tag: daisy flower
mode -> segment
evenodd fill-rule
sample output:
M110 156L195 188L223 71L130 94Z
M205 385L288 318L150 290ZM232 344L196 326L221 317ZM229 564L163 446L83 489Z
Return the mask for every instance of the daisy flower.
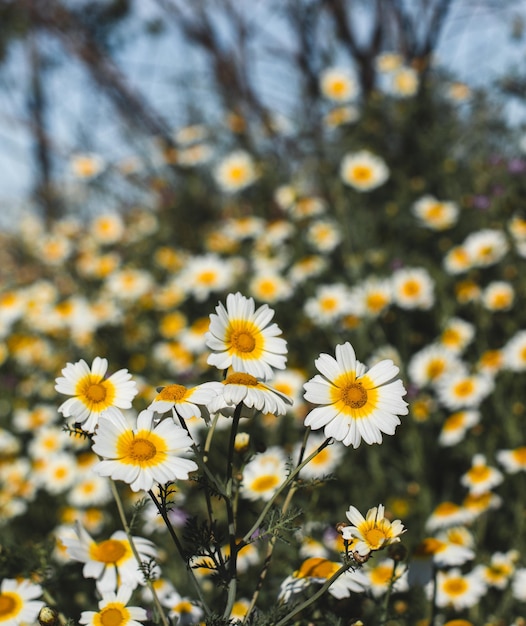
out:
M468 251L465 246L461 245L452 247L445 255L443 261L443 265L446 272L452 275L460 274L470 269L472 265L472 261Z
M257 177L257 171L252 157L248 152L241 150L237 150L225 156L215 168L213 174L216 181L221 190L227 193L234 193L248 187L256 181Z
M105 245L109 244L113 244L121 240L125 231L125 225L120 215L116 213L100 215L93 219L90 225L90 232L97 243Z
M229 408L234 408L242 402L246 408L253 408L263 413L269 413L276 416L285 415L288 409L292 404L292 399L249 374L245 373L233 372L219 383L210 383L216 395L208 404L208 408L211 413L222 412L225 408L229 414Z
M113 272L106 278L104 288L110 295L125 303L136 302L142 297L152 292L154 285L154 281L152 276L148 271L134 268L124 268Z
M313 297L307 299L304 305L304 311L308 318L319 324L324 325L332 324L344 316L349 313L349 290L347 286L341 283L329 285L319 285Z
M493 229L483 229L470 234L465 240L463 244L472 263L472 266L479 267L485 267L493 265L502 259L508 251L509 247L508 242L505 235L502 231Z
M486 286L481 295L481 303L488 311L507 311L512 307L515 297L515 292L513 287L508 282L502 281L493 281Z
M460 367L461 363L456 356L444 346L436 343L427 345L412 356L408 365L408 374L410 379L413 384L420 388L424 387L431 384L435 384L442 378L453 370Z
M318 253L328 253L334 250L339 245L342 240L342 236L340 228L336 223L331 220L318 220L309 225L306 232L306 240Z
M453 568L448 571L437 571L435 603L439 607L453 607L456 611L475 606L487 591L487 586L476 571L464 575L459 568Z
M507 473L512 474L522 471L526 471L526 446L522 446L514 449L504 450L500 450L495 453L496 458L498 461L504 468Z
M490 510L498 509L502 504L502 498L496 494L489 491L479 494L469 493L464 499L462 505L468 517L467 522L471 521Z
M150 490L155 483L164 484L176 480L186 480L190 472L197 470L197 463L182 456L191 448L193 442L184 429L168 418L155 425L153 411L145 410L138 415L136 428L132 429L122 414L117 414L109 418L102 416L97 430L93 438L93 451L104 459L95 466L94 471L101 476L108 476L115 480L121 480L129 484L133 491Z
M480 412L475 410L466 410L456 412L448 416L444 422L438 440L439 445L446 447L455 445L464 439L466 432L480 422Z
M521 372L526 370L526 330L518 330L508 341L503 348L504 366L508 369L515 372Z
M412 207L412 212L419 220L422 225L432 230L440 231L449 228L455 224L457 220L459 211L458 206L452 202L446 202L437 200L434 196L429 195L425 195L414 203Z
M437 385L437 393L439 402L447 408L453 411L466 408L476 408L494 389L494 379L486 374L469 374L464 368L460 368L456 371L451 372L440 380Z
M457 354L463 351L475 336L475 326L471 323L464 320L458 317L452 317L447 322L439 338L439 343L448 349Z
M425 527L428 531L434 531L439 529L462 525L471 521L472 517L471 513L455 503L448 501L444 501L437 506L427 520Z
M389 177L390 171L383 159L366 150L362 150L358 152L346 154L342 160L340 167L340 176L344 183L361 192L370 191L380 186L386 182Z
M513 578L512 583L512 594L514 598L522 602L526 602L526 567L517 569Z
M301 471L302 478L321 478L328 475L335 470L344 454L346 449L341 446L335 445L329 445L322 449ZM320 434L312 433L308 440L304 453L304 460L312 453L325 441L326 437ZM294 458L297 458L301 448L301 443L295 447Z
M384 506L380 504L378 507L374 507L368 510L365 519L362 515L354 506L350 506L346 514L348 519L352 525L343 527L341 531L344 539L349 541L353 541L352 550L363 557L368 555L374 551L380 550L392 544L400 541L400 536L406 530L400 520L389 521L384 515Z
M360 118L360 112L358 108L350 105L336 107L329 111L323 118L323 124L329 128L334 128L355 122Z
M279 337L281 331L275 323L269 324L275 312L265 304L255 310L254 299L245 297L239 293L227 295L226 307L220 302L216 308L216 314L210 314L210 327L206 337L207 346L214 352L208 357L208 364L224 370L231 367L237 372L244 372L265 381L273 376L273 368L285 369L287 349L286 341Z
M351 312L359 316L365 316L371 318L377 317L386 311L392 301L392 288L390 280L374 278L371 278L364 281L359 285L352 288L349 293L349 298L352 303Z
M73 174L78 178L88 180L94 178L105 169L105 161L100 155L93 153L77 153L72 156L70 162L70 167Z
M516 551L511 551L506 553L500 552L495 552L492 556L488 565L481 564L474 569L481 577L484 582L490 587L494 587L498 589L505 589L508 583L512 577L515 571L515 565L518 555Z
M102 598L98 603L99 611L83 611L80 616L79 623L88 626L141 626L141 622L145 622L148 618L146 610L140 607L126 606L129 601L133 590L129 587L124 585L118 589L117 593L111 592L102 593Z
M57 377L55 388L58 392L72 397L59 406L58 411L66 417L70 417L88 433L93 433L100 417L104 415L114 415L119 414L118 409L126 409L131 408L133 399L137 393L136 383L132 381L127 369L121 369L105 379L108 363L106 358L95 357L91 369L83 359L75 363L69 363L62 371L62 377Z
M134 589L139 585L145 585L143 573L136 560L125 532L120 530L113 533L110 538L96 543L85 529L77 523L75 530L75 537L66 531L58 537L66 548L68 556L73 560L84 563L83 572L83 577L96 579L96 586L101 593L108 592L114 592L121 585L126 585ZM156 550L152 542L140 537L133 537L132 539L142 563L156 558ZM158 575L160 569L156 568Z
M406 592L409 588L407 574L407 568L398 566L395 570L395 562L391 559L384 559L374 564L368 563L358 572L363 575L364 583L364 588L369 590L371 594L374 598L378 598L384 595L390 590L394 593Z
M179 284L187 293L192 295L198 302L202 302L208 298L212 292L224 291L230 287L235 277L235 267L231 260L222 258L216 254L207 254L194 256L188 260L178 277Z
M462 475L460 481L463 486L469 489L470 493L474 495L480 495L489 491L493 488L502 483L503 479L502 473L497 469L487 465L485 456L481 454L475 454L472 460L472 467L466 473Z
M320 77L320 89L322 94L329 99L338 102L344 102L349 100L356 96L357 92L357 85L349 70L343 68L333 67L323 71Z
M189 388L178 384L171 384L160 388L157 395L148 407L148 410L161 414L165 413L172 408L178 415L184 419L190 419L196 416L202 416L201 410L198 405L206 406L217 394L215 387L205 384Z
M23 624L30 624L36 621L41 609L45 604L43 601L37 600L42 594L42 588L38 585L34 584L27 580L18 580L5 578L0 585L0 624L5 624L5 626L20 626Z
M280 446L271 446L263 453L259 454L247 463L244 469L240 491L240 495L247 500L256 501L258 500L269 501L288 476L287 458Z
M162 604L169 609L169 617L181 626L188 626L198 624L203 614L203 610L189 599L182 596L174 590L173 592L162 599Z
M389 87L389 92L394 95L400 98L406 98L415 95L417 91L419 83L419 77L417 72L412 68L403 66L393 71L391 75L391 81Z
M407 404L402 398L406 392L401 380L393 380L399 371L391 360L380 361L368 370L365 365L356 359L354 348L347 342L336 346L335 357L323 353L315 362L316 367L320 373L304 384L305 399L309 402L321 405L313 409L306 417L305 424L316 430L324 427L325 437L333 437L347 446L358 447L362 438L367 444L382 443L382 433L393 435L400 420L398 416L408 414Z
M250 279L249 288L251 295L258 300L269 303L273 303L289 299L293 294L293 290L291 284L276 271L272 270L267 272L259 271Z
M396 304L403 309L421 309L426 310L432 307L434 303L434 284L433 280L425 268L402 268L395 271L392 276L393 299Z

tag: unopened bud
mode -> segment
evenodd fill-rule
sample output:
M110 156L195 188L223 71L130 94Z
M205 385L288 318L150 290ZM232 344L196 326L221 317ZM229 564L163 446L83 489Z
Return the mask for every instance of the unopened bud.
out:
M389 558L396 562L400 562L405 560L407 556L407 548L401 543L394 543L389 545L387 549L387 553Z
M249 446L250 440L250 434L243 432L241 432L236 435L234 444L234 448L236 452L241 453L246 452Z
M349 525L344 522L338 522L335 527L336 531L340 534L342 534L343 529Z
M44 606L40 611L38 617L38 621L41 626L55 626L58 622L59 618L58 611L53 608L48 606Z

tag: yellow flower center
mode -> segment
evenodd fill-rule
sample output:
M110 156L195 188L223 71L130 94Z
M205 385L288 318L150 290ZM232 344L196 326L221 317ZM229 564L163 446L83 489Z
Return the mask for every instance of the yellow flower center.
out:
M445 365L444 361L436 359L437 360L430 361L427 367L427 373L429 380L433 380L439 377L443 373Z
M427 213L427 218L430 220L435 220L441 218L444 212L444 205L440 203L435 203L437 204L433 204L428 208Z
M384 294L380 293L372 293L367 296L366 303L370 311L377 312L381 310L388 304L388 300Z
M173 607L173 611L180 614L191 614L192 610L192 604L188 601L182 601Z
M112 603L100 611L96 616L96 620L95 622L96 626L119 626L127 622L129 613L124 607L120 608L120 605L116 606Z
M465 380L459 382L454 388L455 394L459 397L468 397L473 393L474 389L474 384L472 380Z
M451 578L453 579L446 580L443 585L443 588L446 593L451 596L457 596L461 595L465 593L468 587L468 583L464 579L460 578Z
M22 603L19 597L16 593L10 592L4 592L0 594L0 621L3 621L14 618L20 611L22 607Z
M344 387L341 391L341 399L344 404L354 409L362 408L367 403L368 397L367 391L364 389L362 384L353 382Z
M162 400L166 401L177 402L185 398L188 392L187 388L181 385L175 384L171 384L173 385L168 385L161 390L157 396L156 400Z
M98 543L93 543L90 547L90 556L96 561L108 564L113 564L117 565L129 553L129 549L125 543L119 540L113 539L109 539Z
M264 475L256 478L251 485L252 491L264 493L276 487L279 483L279 478L275 475Z
M512 451L512 455L514 460L520 464L522 465L526 465L526 446L515 449L515 450Z
M415 280L409 280L404 283L402 288L403 294L407 297L414 297L420 293L420 283Z
M474 482L483 482L489 478L490 474L490 469L486 466L482 465L478 465L471 468L468 473L469 478Z
M351 174L351 178L359 182L368 182L372 177L372 172L370 167L361 165L353 167Z
M120 463L132 465L138 465L142 467L150 467L161 464L165 461L167 454L167 445L164 439L152 431L147 430L143 430L134 435L131 431L126 431L119 436L117 443L117 453Z
M128 457L140 463L151 459L156 456L157 451L155 446L150 440L146 439L139 438L135 438L131 444L128 451Z
M330 561L321 557L312 557L303 562L299 570L294 574L298 578L307 578L311 577L314 578L329 579L339 568L339 564Z
M435 515L442 517L446 517L455 513L459 511L460 507L454 503L450 502L443 502L436 507L435 511Z
M246 176L246 170L244 167L240 166L232 166L229 172L229 175L230 179L234 182L241 182Z
M227 376L223 382L223 384L231 384L249 386L258 386L259 382L255 377L249 374L236 372L231 374Z
M464 423L464 412L457 412L448 417L444 424L444 431L455 431L463 427Z
M328 311L332 311L336 309L337 307L338 301L336 298L332 297L324 297L320 302L320 308L323 310Z
M443 542L434 538L430 537L423 540L417 547L415 551L415 555L421 557L428 557L433 555L439 552L443 548L444 544Z
M371 528L364 533L364 537L365 541L369 544L371 548L375 549L379 549L384 543L387 538L385 532L381 529L375 526Z
M231 339L231 343L234 348L239 352L248 353L253 351L256 344L255 339L252 334L246 331L237 331L232 334Z
M91 410L99 412L111 406L116 396L116 391L112 381L101 379L99 376L89 373L78 381L76 386L75 393L79 400Z
M389 565L379 565L373 569L370 573L371 581L376 584L380 585L384 585L388 584L391 580L393 576L393 567Z
M198 277L198 282L202 284L209 285L210 285L214 284L217 278L217 273L211 270L207 270L209 271L203 271Z
M105 400L107 394L106 389L103 384L90 384L88 388L86 389L85 394L88 399L93 402L97 403Z

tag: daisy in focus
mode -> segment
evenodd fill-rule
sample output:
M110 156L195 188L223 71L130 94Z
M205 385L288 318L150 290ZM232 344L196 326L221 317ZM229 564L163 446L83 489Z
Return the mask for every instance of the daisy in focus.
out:
M40 611L45 603L36 599L42 596L42 588L38 585L32 583L28 580L19 580L4 578L0 587L0 624L7 626L16 626L33 623L36 621Z
M94 471L101 476L108 476L114 480L121 480L129 484L133 491L151 490L155 482L162 485L175 480L186 480L190 472L197 470L197 464L192 460L183 457L189 451L193 443L186 431L171 420L163 420L155 426L153 411L145 410L138 415L136 429L132 429L122 414L115 415L110 418L101 417L97 431L93 438L93 451L104 459L94 467Z
M116 593L112 592L107 592L102 594L102 598L98 604L99 611L83 611L80 616L79 623L88 626L141 626L141 623L148 619L146 610L139 607L128 607L127 604L131 597L132 589L126 586L121 586Z
M81 425L82 429L89 433L93 433L100 417L104 415L120 415L119 409L126 409L131 408L133 399L137 393L136 383L132 381L127 369L121 369L105 379L108 363L106 358L95 357L91 369L83 359L75 363L69 363L62 371L62 377L57 377L55 388L58 392L72 397L59 406L58 411L66 417L72 418L73 422Z
M115 592L119 586L125 585L134 589L139 585L145 585L143 573L136 560L125 532L120 530L113 533L110 538L99 542L94 541L85 529L78 524L75 528L75 536L65 529L59 539L66 548L68 556L73 560L84 563L83 572L83 577L96 579L96 586L101 593L110 592ZM150 541L141 537L133 537L133 542L138 552L141 562L148 562L156 557L156 549ZM157 574L159 573L159 568L155 567Z
M305 424L315 430L323 427L326 437L332 437L348 446L358 447L362 439L369 444L382 443L382 433L392 435L400 421L398 415L404 415L408 413L407 403L402 399L406 392L401 380L393 380L399 371L392 361L387 359L377 363L367 371L366 366L356 359L353 347L348 343L336 346L335 358L327 354L323 354L314 362L319 373L304 385L306 401L320 405L310 411L305 420Z
M208 358L208 363L222 370L232 367L236 372L243 372L265 381L273 376L273 368L284 369L286 363L287 345L285 340L279 337L281 331L275 323L269 324L275 312L265 304L255 310L255 300L243 296L239 293L227 295L226 307L220 302L216 308L216 314L210 314L210 326L206 338L207 345L212 351Z
M344 183L361 192L371 191L385 183L389 177L390 171L383 159L366 150L362 150L358 152L345 154L340 166L340 176Z
M350 506L346 514L348 519L352 525L343 527L341 531L344 539L353 542L351 550L358 553L362 557L368 556L371 552L380 550L394 543L400 542L400 536L406 530L400 520L389 521L384 515L385 509L381 503L378 507L374 507L368 510L365 518L354 506Z

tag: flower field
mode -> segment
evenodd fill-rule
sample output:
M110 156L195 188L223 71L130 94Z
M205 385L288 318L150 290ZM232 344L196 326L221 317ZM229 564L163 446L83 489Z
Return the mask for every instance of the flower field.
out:
M330 62L319 75L308 118L254 120L233 110L215 126L202 121L175 128L170 146L153 136L146 151L118 163L87 151L71 161L77 187L96 198L134 188L134 202L84 212L68 210L54 220L26 213L11 232L1 233L0 254L0 626L75 624L118 626L145 624L281 626L336 625L518 626L526 622L526 283L526 215L524 208L526 162L517 130L508 123L491 93L470 89L439 70L425 72L385 52L374 59L380 86L365 97L350 68Z

